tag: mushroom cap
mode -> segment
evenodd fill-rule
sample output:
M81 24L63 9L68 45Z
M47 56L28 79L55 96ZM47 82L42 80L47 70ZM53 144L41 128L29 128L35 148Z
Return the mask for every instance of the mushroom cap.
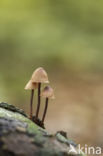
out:
M42 97L47 98L54 99L55 97L54 98L54 93L53 89L49 86L46 86L43 90L41 94Z
M38 84L37 83L33 83L30 79L29 81L26 85L25 88L26 90L30 90L38 88Z
M49 83L48 78L48 76L45 70L41 67L38 68L33 72L31 80L33 81L31 82L40 83Z

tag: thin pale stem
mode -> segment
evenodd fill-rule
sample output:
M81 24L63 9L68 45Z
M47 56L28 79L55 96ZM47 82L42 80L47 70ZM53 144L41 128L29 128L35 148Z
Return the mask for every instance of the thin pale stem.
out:
M46 98L45 105L45 107L42 119L42 123L44 123L45 117L47 112L48 104L48 98Z
M33 103L34 91L34 89L32 89L31 92L30 105L30 119L32 119L33 113L33 107L32 109Z
M39 83L38 86L38 101L36 113L36 119L38 119L38 118L40 107L41 97L40 99L41 87L41 83Z

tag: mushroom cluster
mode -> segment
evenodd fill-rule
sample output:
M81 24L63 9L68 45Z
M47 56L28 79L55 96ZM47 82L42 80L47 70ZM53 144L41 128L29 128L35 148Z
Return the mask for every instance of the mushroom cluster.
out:
M41 86L44 82L44 84L49 83L48 76L45 70L41 67L40 67L36 69L33 73L31 78L25 87L26 90L31 90L30 105L30 119L43 128L44 128L44 122L47 111L49 98L50 99L54 99L54 94L53 90L50 86L46 86L42 91L41 93ZM38 98L37 102L38 101L35 115L33 115L33 102L34 92L37 88L38 90ZM38 118L40 109L41 101L41 97L45 98L46 99L45 102L45 106L42 118L41 120Z

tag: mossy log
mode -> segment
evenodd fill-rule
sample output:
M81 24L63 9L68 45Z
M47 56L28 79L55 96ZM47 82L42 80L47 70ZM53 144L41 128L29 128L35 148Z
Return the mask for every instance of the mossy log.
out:
M58 132L55 134L50 134L45 130L41 128L29 119L25 113L21 110L17 108L12 105L5 103L0 103L0 156L72 156L76 155L80 156L84 156L84 154L78 154L72 153L74 152L69 153L70 145L72 145L75 149L76 151L78 148L78 146L70 140L65 137L67 136L63 134L66 134L62 132Z

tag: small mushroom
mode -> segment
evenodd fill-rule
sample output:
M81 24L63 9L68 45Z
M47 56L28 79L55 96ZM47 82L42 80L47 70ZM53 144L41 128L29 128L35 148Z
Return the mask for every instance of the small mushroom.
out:
M39 83L49 83L48 76L45 70L41 67L38 68L33 72L31 80L34 82Z
M29 82L26 84L25 89L27 90L31 90L31 94L30 103L30 119L32 119L32 115L34 114L32 112L33 108L32 110L33 101L34 91L37 87L38 89L38 84L37 83L33 83L30 79Z
M36 113L35 119L37 120L38 118L38 116L40 108L41 98L40 100L41 88L41 84L44 83L49 83L48 76L45 70L41 67L40 67L36 69L33 74L31 79L33 83L38 83L38 101Z
M49 99L54 99L54 97L55 99L53 90L50 86L46 86L43 90L41 94L42 97L46 98L45 105L44 114L43 112L42 122L41 120L42 125L43 125L45 118L48 106L48 103Z

